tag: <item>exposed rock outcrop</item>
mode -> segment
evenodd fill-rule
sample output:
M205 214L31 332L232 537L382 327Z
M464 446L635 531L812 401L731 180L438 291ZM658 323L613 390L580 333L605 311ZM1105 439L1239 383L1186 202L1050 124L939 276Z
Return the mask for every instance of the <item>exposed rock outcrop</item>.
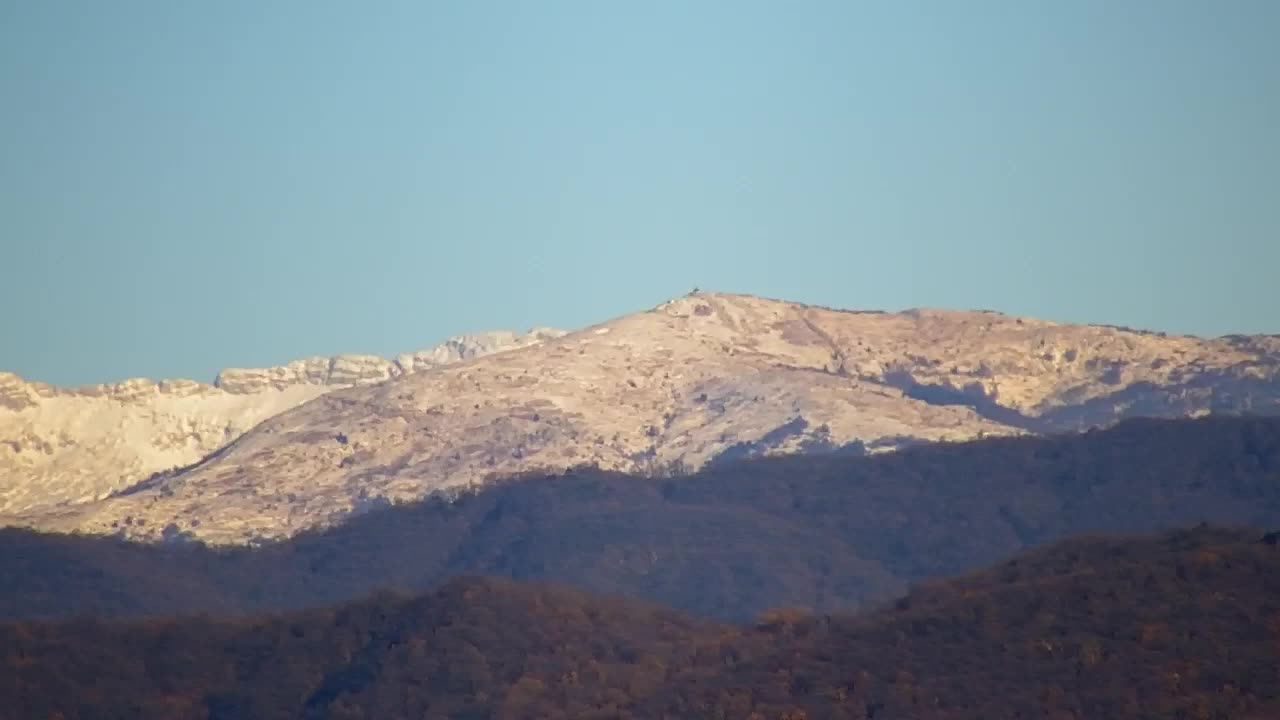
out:
M374 384L388 379L393 376L393 370L397 366L392 362L375 355L340 355L335 357L330 365L328 384L353 386Z
M523 347L564 335L564 331L542 328L536 328L523 335L510 331L498 331L453 337L433 348L399 355L394 361L376 355L344 354L329 358L315 357L291 362L285 365L265 368L232 368L221 370L213 385L224 391L235 394L257 393L267 389L280 389L299 384L331 386L359 386L377 383L400 375L426 371L447 364L472 359L497 352Z
M473 335L466 335L455 337L430 350L397 356L397 374L411 374L425 371L447 364L473 359L499 351L521 347L565 336L565 331L546 328L534 328L524 335L518 335L509 331L497 331Z
M229 393L240 394L260 392L269 388L280 389L297 384L322 385L329 384L331 360L322 356L294 361L282 366L248 369L232 368L222 370L215 379L214 386Z
M36 405L40 397L33 387L16 374L8 372L0 372L0 408L15 411L19 411Z

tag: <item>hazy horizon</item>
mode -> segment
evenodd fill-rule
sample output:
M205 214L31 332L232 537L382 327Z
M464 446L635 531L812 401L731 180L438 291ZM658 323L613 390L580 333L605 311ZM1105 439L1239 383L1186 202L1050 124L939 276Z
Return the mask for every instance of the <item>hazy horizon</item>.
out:
M577 2L171 4L134 0L106 3L0 3L0 227L5 260L0 299L6 309L0 368L36 380L73 386L142 376L211 379L219 368L265 366L314 355L403 352L429 346L455 334L546 325L571 329L653 306L696 287L839 307L991 309L1015 315L1207 336L1280 331L1280 302L1273 281L1280 259L1280 4L1255 0L1216 5L1186 1L1075 2L667 2L638 5Z

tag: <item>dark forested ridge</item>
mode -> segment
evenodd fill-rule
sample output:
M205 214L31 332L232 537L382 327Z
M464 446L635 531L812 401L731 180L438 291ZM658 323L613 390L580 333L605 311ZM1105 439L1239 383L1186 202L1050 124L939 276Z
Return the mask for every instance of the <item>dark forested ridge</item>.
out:
M639 478L590 470L505 482L452 502L439 500L369 512L339 527L251 550L214 551L182 541L146 546L107 538L49 536L18 530L0 531L0 617L54 618L78 614L117 617L195 612L234 613L332 605L386 586L416 591L437 587L454 574L478 574L558 581L587 590L644 598L706 616L742 620L765 608L792 604L821 610L851 610L896 597L913 581L969 571L1054 539L1091 532L1143 532L1207 522L1269 528L1280 528L1280 419L1213 418L1197 420L1131 421L1091 434L986 440L963 444L923 446L877 457L787 457L752 461L668 479Z
M1280 551L1255 534L1202 527L1149 538L1074 539L1026 554L966 578L928 582L887 609L869 614L774 619L757 627L776 638L762 657L745 658L729 670L697 670L681 677L650 706L667 717L748 717L753 711L763 718L1223 718L1276 718L1280 713Z
M772 611L745 625L724 625L638 602L504 580L461 578L423 597L385 593L342 607L255 618L0 623L0 719L165 717L170 718L758 718L762 720L834 718L947 720L965 718L1274 718L1280 710L1280 549L1257 533L1203 527L1138 538L1085 538L1054 544L966 577L928 582L885 608L856 615Z

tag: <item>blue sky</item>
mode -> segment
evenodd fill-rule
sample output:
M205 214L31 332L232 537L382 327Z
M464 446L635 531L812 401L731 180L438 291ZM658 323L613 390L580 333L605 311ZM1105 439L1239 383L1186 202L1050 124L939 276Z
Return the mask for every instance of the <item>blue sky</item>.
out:
M88 383L141 375L210 378L221 366L273 364L312 354L403 351L427 346L452 334L498 327L575 326L646 308L696 286L846 307L982 307L1067 321L1117 323L1193 334L1280 331L1280 3L1263 0L1214 3L1167 0L910 2L598 1L334 2L0 1L0 368L54 383Z

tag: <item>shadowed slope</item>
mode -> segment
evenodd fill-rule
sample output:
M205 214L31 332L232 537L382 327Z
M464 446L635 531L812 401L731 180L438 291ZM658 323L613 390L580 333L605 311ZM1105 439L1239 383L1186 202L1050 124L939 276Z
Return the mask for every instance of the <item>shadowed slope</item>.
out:
M880 719L1272 717L1280 704L1275 648L1280 641L1280 551L1249 533L1206 528L1149 538L1080 539L1012 560L974 576L932 583L891 608L857 616L770 612L747 628L718 625L636 602L503 581L458 578L427 597L382 595L340 608L253 619L0 624L0 718L168 717L173 718L666 718L719 717Z
M1280 640L1280 550L1258 541L1259 533L1206 528L1147 538L1077 539L1024 555L970 577L932 582L886 610L865 615L775 620L760 627L771 636L770 651L728 670L688 674L665 690L660 701L647 706L647 716L690 717L729 710L728 716L839 718L1271 718L1280 713L1280 674L1275 663Z
M336 603L382 586L431 589L453 574L477 573L566 582L590 590L643 597L704 615L745 618L765 607L794 604L820 609L850 609L895 596L911 581L969 570L1041 543L1088 531L1146 531L1206 521L1268 527L1280 526L1280 419L1208 419L1195 421L1133 421L1087 435L1002 439L922 447L875 457L788 457L747 462L676 478L648 479L588 470L497 484L449 503L441 499L366 513L332 529L253 549L213 551L180 539L149 546L117 540L38 535L24 531L0 531L0 616L53 617L79 612L126 616L172 612L280 609Z

